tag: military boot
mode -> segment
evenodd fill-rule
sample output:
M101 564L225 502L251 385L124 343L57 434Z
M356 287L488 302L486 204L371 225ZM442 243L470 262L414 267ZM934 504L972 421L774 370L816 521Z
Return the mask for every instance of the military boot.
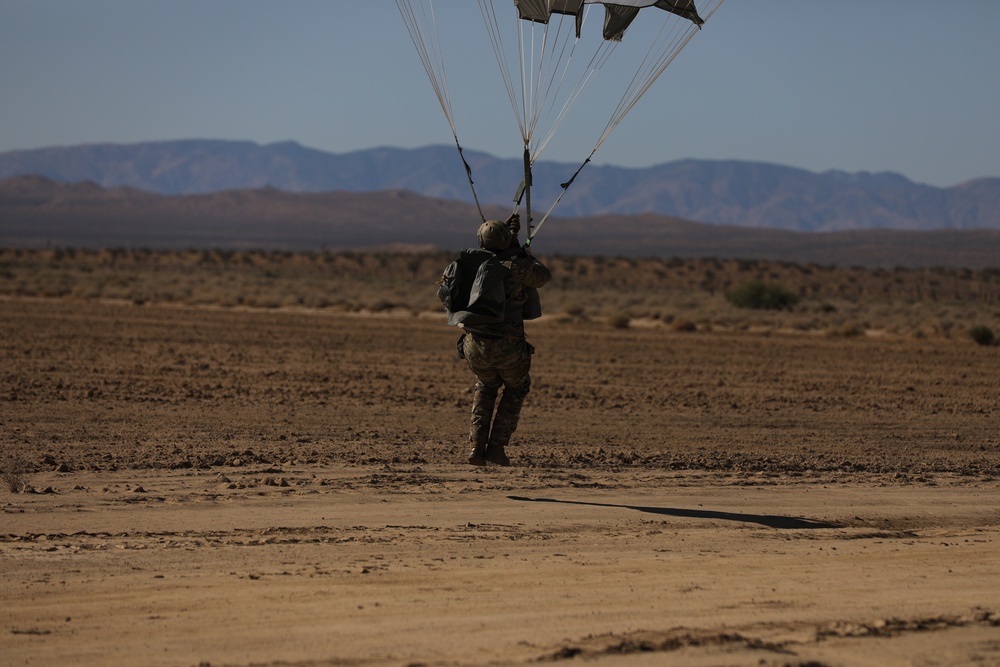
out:
M511 461L505 452L505 445L497 443L490 443L485 451L483 466L487 460L488 461L498 465L506 467L511 465Z
M475 442L468 458L468 462L472 465L479 466L485 466L487 462L486 457L487 444Z
M469 439L473 446L468 459L470 464L480 466L486 465L486 455L492 418L498 390L487 387L481 383L477 383L475 388Z

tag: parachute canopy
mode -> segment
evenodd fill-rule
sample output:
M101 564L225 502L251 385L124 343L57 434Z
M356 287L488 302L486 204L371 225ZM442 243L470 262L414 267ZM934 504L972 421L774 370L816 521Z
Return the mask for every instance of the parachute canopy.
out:
M637 16L641 8L656 7L683 17L701 26L704 22L698 14L693 0L618 0L612 3L595 0L514 0L521 19L547 24L553 13L576 17L576 38L581 37L584 5L591 4L603 4L605 9L603 36L605 40L619 41L628 27Z
M611 112L584 165L725 0L696 0L667 0L617 0L608 3L597 0L477 0L487 40L492 47L503 88L521 134L526 172L514 198L517 203L526 195L530 238L530 205L531 167L606 64L614 70L602 95L586 105L587 116ZM446 72L446 59L471 57L460 52L445 56L445 50L456 29L464 35L480 22L463 18L470 4L467 0L442 2L441 18L449 29L440 32L433 0L395 0L461 152ZM488 96L493 85L485 74L477 79L478 96ZM606 91L617 86L623 89L617 102ZM603 22L599 31L586 25L597 16ZM470 184L475 195L471 170L466 162ZM572 183L575 173L562 187Z

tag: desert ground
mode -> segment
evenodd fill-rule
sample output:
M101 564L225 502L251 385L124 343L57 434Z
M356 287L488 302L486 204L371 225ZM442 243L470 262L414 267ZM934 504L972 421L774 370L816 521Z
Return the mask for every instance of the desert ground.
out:
M415 281L431 292L421 260L410 258L392 283L319 268L297 273L245 256L226 266L153 253L129 262L8 254L0 265L0 658L2 665L362 666L528 665L1000 665L1000 346L976 344L964 330L1000 319L993 274L845 273L835 282L819 267L753 266L787 285L798 274L817 286L793 310L765 313L729 307L698 262L685 263L663 284L646 271L647 282L614 291L557 283L541 291L548 315L527 325L535 349L533 382L507 467L471 467L464 461L473 376L453 354L457 334L432 307L402 308Z

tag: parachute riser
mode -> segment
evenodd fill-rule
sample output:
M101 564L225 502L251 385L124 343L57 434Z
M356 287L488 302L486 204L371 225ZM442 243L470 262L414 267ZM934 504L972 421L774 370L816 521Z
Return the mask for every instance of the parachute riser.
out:
M531 172L531 158L529 149L526 146L523 154L524 172L523 182L524 186L525 216L528 239L532 236L531 198L532 175Z
M530 192L532 183L531 162L529 149L526 148L524 152L524 173L513 198L514 205L511 215L517 214L523 200L525 204L525 218L527 226L527 238L530 239L532 235L531 196Z
M481 219L484 223L486 219L479 200L473 180L471 167L465 159L463 150L460 144L456 133L455 138L456 146L464 166L471 191Z

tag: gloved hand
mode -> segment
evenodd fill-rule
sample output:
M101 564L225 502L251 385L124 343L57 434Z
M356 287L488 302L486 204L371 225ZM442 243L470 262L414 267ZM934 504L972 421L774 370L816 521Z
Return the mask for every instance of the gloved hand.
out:
M520 219L519 213L514 213L509 216L505 222L506 225L510 231L512 236L516 238L521 228Z

